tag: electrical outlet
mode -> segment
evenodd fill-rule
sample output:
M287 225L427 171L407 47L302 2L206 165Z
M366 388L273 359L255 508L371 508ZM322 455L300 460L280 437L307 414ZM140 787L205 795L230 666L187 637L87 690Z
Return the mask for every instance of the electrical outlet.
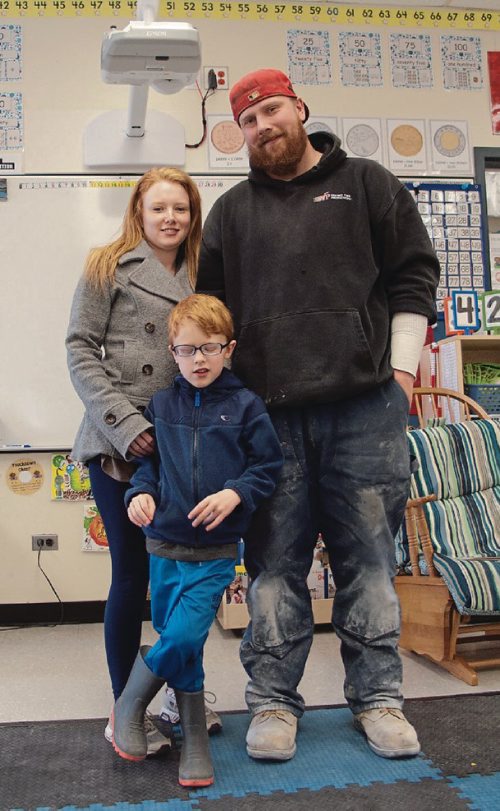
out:
M58 550L58 534L39 534L37 535L32 535L32 551L39 551L40 549L46 551L54 551Z
M209 90L209 80L208 75L210 70L214 71L217 83L217 89L222 90L228 90L229 88L228 67L203 66L203 74L204 90Z

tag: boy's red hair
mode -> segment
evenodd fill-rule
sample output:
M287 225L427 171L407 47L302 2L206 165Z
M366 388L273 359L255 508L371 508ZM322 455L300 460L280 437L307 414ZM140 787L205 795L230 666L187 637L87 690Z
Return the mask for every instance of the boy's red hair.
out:
M175 338L183 322L188 319L192 320L200 329L208 335L213 334L223 334L228 341L232 340L234 333L234 326L231 314L223 302L213 296L202 294L193 294L184 299L176 305L169 316L168 325L168 335L170 345L174 345Z

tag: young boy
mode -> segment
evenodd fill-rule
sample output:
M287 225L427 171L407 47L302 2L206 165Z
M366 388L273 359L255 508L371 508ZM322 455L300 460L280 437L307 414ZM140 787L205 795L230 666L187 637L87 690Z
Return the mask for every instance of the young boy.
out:
M235 349L232 317L223 303L211 296L193 294L174 307L169 319L169 346L180 372L171 387L155 393L144 415L154 427L156 446L154 455L140 458L125 498L131 522L145 530L150 561L152 622L160 637L153 647L142 646L125 688L113 709L113 747L122 758L141 761L146 755L146 739L143 726L145 709L166 680L175 690L183 736L178 782L184 786L201 786L213 784L213 769L209 752L204 703L203 647L225 589L233 579L238 540L243 537L256 506L274 491L283 461L280 444L262 400L248 389L223 365Z

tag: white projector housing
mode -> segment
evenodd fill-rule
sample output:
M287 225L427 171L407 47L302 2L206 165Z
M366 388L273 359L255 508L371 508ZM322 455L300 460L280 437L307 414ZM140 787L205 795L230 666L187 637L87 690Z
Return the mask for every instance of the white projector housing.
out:
M185 165L185 140L184 127L169 114L152 110L147 113L149 86L161 93L173 94L196 82L201 64L201 50L198 31L188 23L155 22L154 18L158 9L159 0L137 0L138 20L130 22L122 31L113 27L104 36L101 48L101 76L106 83L130 85L128 112L114 109L99 115L87 125L83 136L84 164L90 168L109 171L142 172L150 167L163 165L180 166Z
M138 85L149 84L156 90L165 93L174 93L195 82L201 65L201 51L198 31L188 23L131 21L123 30L112 30L105 34L101 49L101 77L107 83Z

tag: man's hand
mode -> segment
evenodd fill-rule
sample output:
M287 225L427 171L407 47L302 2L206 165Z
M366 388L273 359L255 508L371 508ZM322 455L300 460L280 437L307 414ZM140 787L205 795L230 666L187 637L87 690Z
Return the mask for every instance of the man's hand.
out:
M188 515L188 519L192 521L192 526L196 527L201 524L205 525L206 531L210 531L219 525L236 507L241 501L240 497L233 489L225 489L208 496L198 503Z
M155 446L155 439L149 431L144 431L135 438L130 444L126 453L138 457L142 457L150 455L154 452Z
M156 505L154 500L151 495L142 493L132 498L127 510L130 521L137 526L141 527L149 525L153 519L156 509Z
M411 405L414 382L415 378L410 373L400 370L395 370L393 375L395 380L401 387L405 393L407 397L409 405Z

